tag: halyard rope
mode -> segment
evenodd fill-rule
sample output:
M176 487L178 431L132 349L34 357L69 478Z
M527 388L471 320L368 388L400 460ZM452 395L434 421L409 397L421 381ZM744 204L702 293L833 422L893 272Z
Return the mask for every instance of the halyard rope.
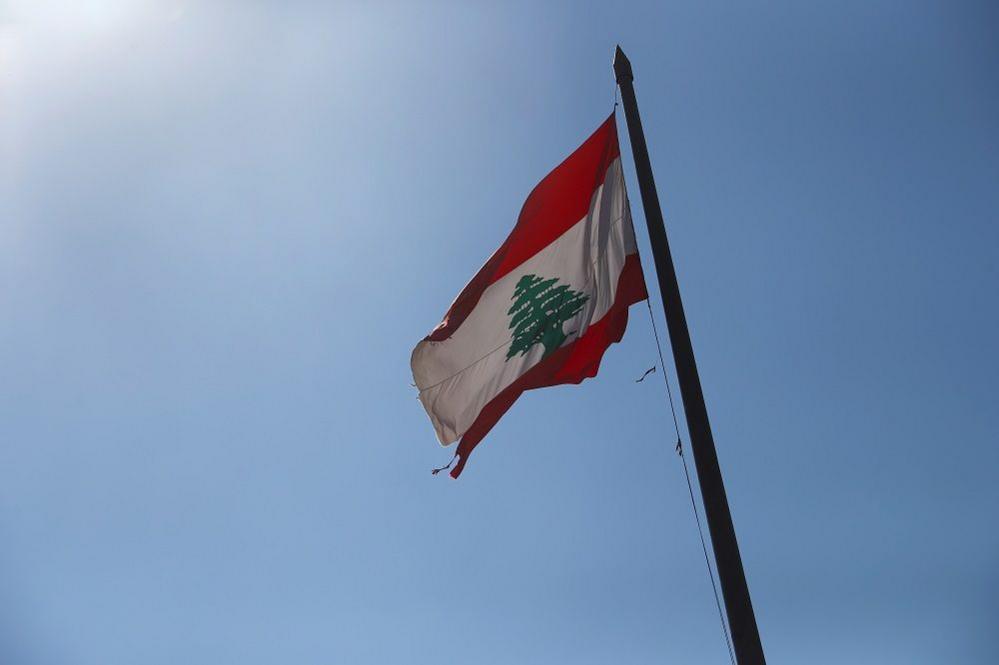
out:
M675 408L670 385L666 372L662 350L654 315L652 311L650 299L646 298L651 323L653 330L661 368L676 436L676 451L682 460L683 468L704 557L713 591L726 644L732 665L736 665L731 638L721 602L720 595L706 545L704 533L692 486L691 478L682 442Z

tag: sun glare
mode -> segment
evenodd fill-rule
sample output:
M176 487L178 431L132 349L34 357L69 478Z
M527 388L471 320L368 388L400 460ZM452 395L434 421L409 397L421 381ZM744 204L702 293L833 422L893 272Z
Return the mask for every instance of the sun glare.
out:
M174 15L179 11L181 3L149 0L12 0L3 11L2 21L14 24L32 24L74 32L100 32L114 30L134 21L140 21L150 18L161 17L165 14Z

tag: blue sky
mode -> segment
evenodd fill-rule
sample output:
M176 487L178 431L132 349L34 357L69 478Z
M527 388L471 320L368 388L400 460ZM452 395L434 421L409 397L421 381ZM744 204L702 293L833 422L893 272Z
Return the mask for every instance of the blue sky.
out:
M6 2L0 9L0 639L0 662L32 665L342 663L346 665L728 662L659 382L633 382L656 358L647 311L637 306L624 341L610 350L596 381L526 394L480 446L459 482L428 474L447 460L410 386L409 352L509 230L529 189L603 120L613 104L612 49L620 41L630 57L700 369L765 648L771 663L988 664L999 661L999 552L997 464L999 120L997 7L986 2L412 4L51 0ZM627 146L626 164L641 250L648 246Z

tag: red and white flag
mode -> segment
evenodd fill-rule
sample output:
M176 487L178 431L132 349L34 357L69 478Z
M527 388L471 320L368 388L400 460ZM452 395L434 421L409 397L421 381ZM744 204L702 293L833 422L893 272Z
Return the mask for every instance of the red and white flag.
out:
M620 157L615 118L613 114L571 155L532 190L510 235L456 298L441 323L412 351L411 366L420 397L443 446L460 440L451 477L458 478L472 450L525 390L581 381L597 374L605 349L622 338L627 324L629 306L648 297L636 246Z

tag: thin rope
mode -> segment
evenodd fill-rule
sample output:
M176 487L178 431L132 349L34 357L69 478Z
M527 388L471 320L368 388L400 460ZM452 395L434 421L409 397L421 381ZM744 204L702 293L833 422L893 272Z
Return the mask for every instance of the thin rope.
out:
M676 435L676 451L682 461L685 476L692 507L706 565L712 587L722 629L729 655L732 665L736 665L732 642L722 606L720 595L708 552L704 532L695 498L688 466L681 439L676 412L671 390L666 371L661 344L651 306L650 299L646 298L650 320L653 329L660 365L663 371L662 375L665 386Z
M445 466L435 468L431 470L432 475L436 475L442 471L450 469L454 462L458 457L458 453L455 453L449 462Z
M646 302L654 334L660 365L663 371L663 378L667 393L672 418L677 439L678 446L680 445L681 437L679 429L678 422L670 385L667 377L661 344L651 306L650 300L647 296Z
M654 365L643 373L643 374L640 378L635 380L636 384L637 383L643 382L648 375L656 372L658 367Z

